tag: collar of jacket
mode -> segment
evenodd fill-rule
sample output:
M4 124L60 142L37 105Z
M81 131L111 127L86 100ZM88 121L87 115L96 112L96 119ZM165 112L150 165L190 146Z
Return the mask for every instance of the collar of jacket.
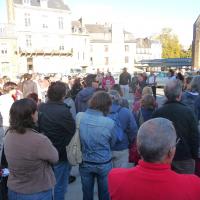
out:
M88 108L86 111L86 113L99 116L104 116L102 112L94 109Z
M155 163L145 162L147 161L141 160L139 162L139 166L143 168L147 168L146 169L159 171L162 170L160 171L166 170L170 170L171 167L170 164Z
M62 101L49 101L51 100L47 101L47 104L53 104L64 105L62 104L67 105Z
M171 101L167 100L164 104L166 105L167 104L174 104L172 103L180 104L185 106L186 105L181 102L176 100Z

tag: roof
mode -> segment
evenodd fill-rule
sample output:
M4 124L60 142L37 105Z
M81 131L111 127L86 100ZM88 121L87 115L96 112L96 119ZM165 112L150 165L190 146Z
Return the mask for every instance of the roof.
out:
M199 15L194 24L195 25L199 24L200 22L200 15Z
M192 64L192 59L190 58L171 58L167 59L158 59L146 60L142 60L137 63L143 64L147 64L151 67L176 67L191 66Z
M48 8L57 9L63 10L67 10L70 11L69 7L62 1L64 0L47 0L48 2ZM31 6L35 6L40 7L40 0L31 0L30 2ZM23 1L21 0L14 0L14 3L17 4L23 4Z
M136 39L136 48L151 48L151 40L147 38L140 38Z
M86 30L90 33L111 33L112 31L111 27L109 26L97 24L85 24Z
M79 27L77 28L82 27L81 23L78 19L77 21L72 21L71 23L72 27Z

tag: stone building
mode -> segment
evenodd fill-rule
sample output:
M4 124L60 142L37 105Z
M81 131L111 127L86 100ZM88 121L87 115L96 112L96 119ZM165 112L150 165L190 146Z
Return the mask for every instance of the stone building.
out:
M0 75L5 75L9 76L17 73L19 69L17 51L17 39L14 30L14 26L10 24L11 25L5 24L0 24Z
M200 17L199 15L193 26L193 35L192 50L192 67L195 69L200 69Z
M98 68L103 71L109 70L113 72L120 72L122 68L126 67L130 72L134 71L138 61L145 59L160 59L162 52L162 47L160 42L158 41L151 40L147 38L142 38L136 39L132 33L128 32L123 29L122 25L118 24L86 24L85 26L88 33L90 37L90 58L91 64L94 68Z

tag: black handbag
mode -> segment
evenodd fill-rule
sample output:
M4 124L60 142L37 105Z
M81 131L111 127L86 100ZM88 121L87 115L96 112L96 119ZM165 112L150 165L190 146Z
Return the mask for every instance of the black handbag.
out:
M0 200L8 200L8 192L7 183L8 177L3 177L3 170L1 169L9 167L8 166L8 164L5 156L4 149L3 149L2 153L0 172Z

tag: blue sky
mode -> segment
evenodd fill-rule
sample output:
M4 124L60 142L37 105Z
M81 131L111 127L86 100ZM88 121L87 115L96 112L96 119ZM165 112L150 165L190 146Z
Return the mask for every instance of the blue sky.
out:
M193 24L200 13L200 0L122 0L64 0L68 5L71 9L73 19L77 19L82 16L85 23L101 22L120 23L124 26L126 30L133 32L137 36L143 36L141 37L149 36L153 34L159 33L162 28L167 27L171 27L178 36L181 43L185 45L189 45L192 41ZM5 22L5 14L6 8L5 4L6 0L0 0L0 23Z
M172 28L179 38L181 43L187 46L192 42L193 24L197 18L200 13L200 0L134 0L73 0L66 0L65 2L69 5L72 11L72 16L77 17L82 16L86 18L86 22L91 20L95 21L95 20L99 21L109 19L109 17L113 23L119 21L124 24L125 28L132 32L137 36L148 36L154 34L159 33L162 28L167 27Z

